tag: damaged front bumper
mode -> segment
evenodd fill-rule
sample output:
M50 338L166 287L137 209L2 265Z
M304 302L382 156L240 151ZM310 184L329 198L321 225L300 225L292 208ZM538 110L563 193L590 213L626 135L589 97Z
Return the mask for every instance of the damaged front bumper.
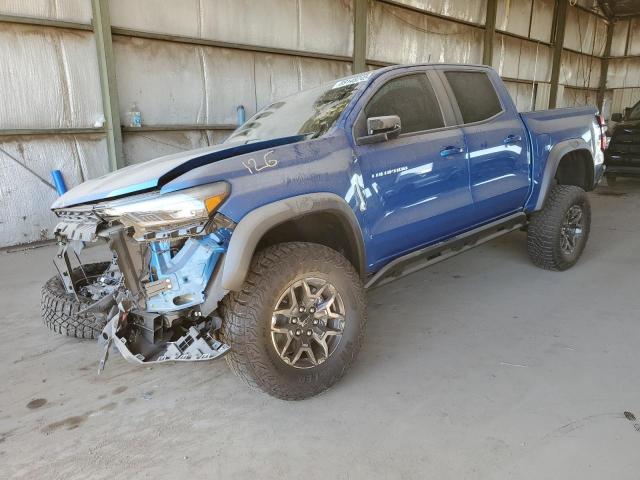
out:
M98 374L104 369L111 348L115 348L129 363L142 364L172 362L194 362L214 360L221 357L229 351L229 346L217 340L209 333L212 329L210 324L206 321L190 326L186 333L175 341L158 342L156 338L155 319L151 319L151 329L145 324L141 336L136 335L130 343L130 336L124 332L130 332L126 324L129 318L128 307L124 306L125 302L120 302L118 311L107 324L99 341L104 347L103 355L99 365Z
M216 312L217 304L228 293L220 285L220 272L235 223L215 211L205 220L177 226L165 225L160 229L140 229L117 218L103 216L99 206L83 206L56 212L60 220L55 230L59 246L54 262L68 294L91 296L95 303L82 312L91 310L109 318L101 339L106 348L101 365L102 369L112 346L132 363L158 363L172 361L205 361L219 358L230 349L214 337L221 321ZM106 241L113 254L112 264L117 272L107 278L87 279L77 278L79 269L72 269L73 260L79 263L78 255L86 242Z

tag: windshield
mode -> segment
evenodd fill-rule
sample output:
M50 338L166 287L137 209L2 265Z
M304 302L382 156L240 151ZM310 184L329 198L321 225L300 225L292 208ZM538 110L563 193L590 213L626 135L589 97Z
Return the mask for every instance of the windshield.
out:
M640 120L640 102L638 102L631 110L628 117L629 120Z
M371 72L367 72L331 82L300 92L268 106L260 111L239 128L224 143L243 141L246 143L298 135L309 135L314 138L323 134L331 128L352 98L354 94L369 76Z

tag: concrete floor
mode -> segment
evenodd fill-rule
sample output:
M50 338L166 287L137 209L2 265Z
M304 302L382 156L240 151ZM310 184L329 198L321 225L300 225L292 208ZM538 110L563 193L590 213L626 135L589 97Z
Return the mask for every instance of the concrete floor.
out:
M104 375L96 376L99 351L93 342L79 341L53 334L43 327L39 315L39 289L52 272L53 247L0 255L2 318L0 390L0 477L24 479L149 478L316 478L559 479L637 479L640 475L640 424L625 418L625 410L640 415L640 182L620 180L615 191L603 186L592 195L593 221L591 240L578 266L564 273L546 272L528 263L524 233L517 232L370 293L368 337L358 362L342 382L325 394L305 402L283 402L244 388L222 361L209 364L137 368L112 355ZM90 249L89 256L100 255L99 249Z

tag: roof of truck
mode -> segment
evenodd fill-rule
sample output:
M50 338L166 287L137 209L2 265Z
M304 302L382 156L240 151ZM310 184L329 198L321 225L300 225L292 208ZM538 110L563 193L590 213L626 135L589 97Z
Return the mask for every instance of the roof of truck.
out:
M414 64L403 64L389 65L373 71L384 70L388 70L404 68L425 66L423 67L470 67L480 69L490 70L494 70L493 67L485 65L479 64L472 64L450 63L418 63Z

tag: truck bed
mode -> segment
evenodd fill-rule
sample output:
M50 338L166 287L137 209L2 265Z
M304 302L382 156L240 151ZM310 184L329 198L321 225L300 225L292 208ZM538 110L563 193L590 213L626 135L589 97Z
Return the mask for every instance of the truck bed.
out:
M525 210L530 210L533 206L534 201L537 197L541 179L550 153L553 147L560 142L565 142L573 139L585 141L595 159L599 149L598 144L599 138L596 134L599 127L596 118L597 110L595 106L565 108L519 113L529 133L529 138L532 150L532 192Z

